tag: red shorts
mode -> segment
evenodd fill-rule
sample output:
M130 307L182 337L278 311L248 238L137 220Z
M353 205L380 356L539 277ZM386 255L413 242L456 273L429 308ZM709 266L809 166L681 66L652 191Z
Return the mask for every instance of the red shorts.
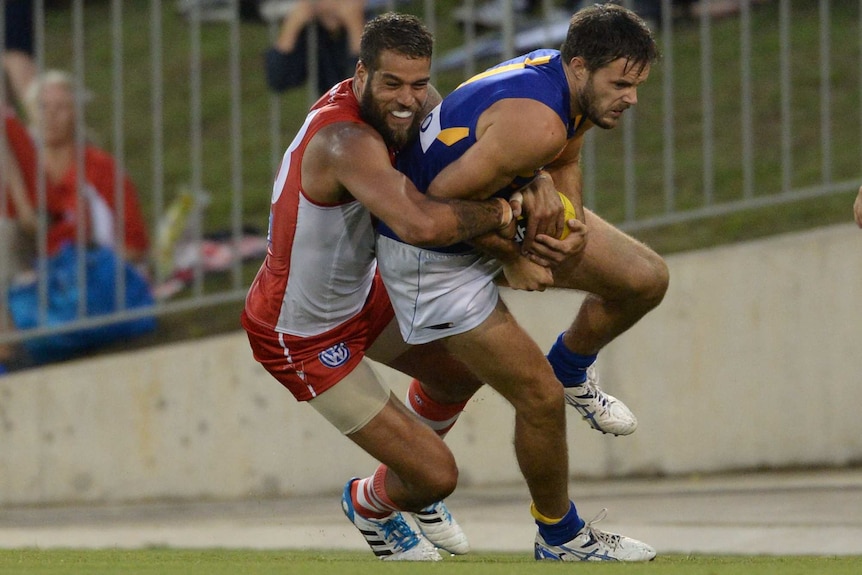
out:
M392 320L394 315L390 301L379 275L376 275L364 307L357 315L334 329L312 337L302 337L279 333L254 321L243 311L241 315L241 323L247 333L254 357L270 374L290 391L298 401L307 401L319 395L337 383L354 369L364 356L368 348Z

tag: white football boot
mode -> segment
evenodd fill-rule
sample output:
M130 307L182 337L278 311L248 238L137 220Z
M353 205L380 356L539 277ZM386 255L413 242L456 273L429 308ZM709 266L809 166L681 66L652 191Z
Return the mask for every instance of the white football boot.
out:
M637 419L629 408L621 401L603 391L599 386L599 378L595 365L591 365L587 370L587 380L582 384L565 387L565 398L567 403L576 409L591 427L604 433L616 435L629 435L637 429Z
M607 515L604 508L597 516L583 527L572 540L560 545L549 545L539 533L536 537L534 553L535 560L574 561L616 561L639 562L649 561L655 558L656 552L652 547L638 540L621 535L602 531L591 525L600 521Z
M431 543L412 529L400 512L394 512L385 518L377 519L365 518L355 512L351 496L351 484L359 478L352 478L345 486L342 498L342 509L349 520L353 523L363 536L377 558L388 561L438 561L442 559L437 550Z
M440 501L427 507L421 511L411 514L425 538L437 547L455 555L467 554L470 550L469 543L459 524L455 521L444 502Z

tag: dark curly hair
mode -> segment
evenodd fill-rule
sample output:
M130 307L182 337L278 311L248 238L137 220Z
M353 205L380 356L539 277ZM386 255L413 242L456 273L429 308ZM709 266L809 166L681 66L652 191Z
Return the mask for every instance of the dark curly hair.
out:
M371 72L378 68L381 53L386 50L391 50L411 58L431 58L433 50L433 36L417 17L411 15L389 12L380 15L369 21L365 26L361 40L359 58Z
M582 58L588 70L592 72L620 58L628 59L629 64L643 68L646 64L651 64L659 58L659 52L653 35L645 22L632 11L617 4L597 4L581 9L572 16L566 38L560 49L563 59L567 62L576 57Z

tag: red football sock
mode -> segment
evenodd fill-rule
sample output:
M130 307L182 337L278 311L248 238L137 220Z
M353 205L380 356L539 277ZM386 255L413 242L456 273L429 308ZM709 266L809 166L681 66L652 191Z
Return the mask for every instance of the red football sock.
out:
M413 379L410 385L405 403L409 409L440 436L444 437L455 423L466 405L467 401L451 404L446 404L435 401L426 394L418 380Z
M388 468L384 465L380 465L372 476L354 482L351 489L351 495L354 507L357 513L365 518L378 519L388 516L394 511L399 510L385 492L385 478Z

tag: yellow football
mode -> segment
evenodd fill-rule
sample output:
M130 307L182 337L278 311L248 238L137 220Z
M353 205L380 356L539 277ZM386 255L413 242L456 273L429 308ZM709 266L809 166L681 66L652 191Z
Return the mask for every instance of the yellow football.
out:
M573 205L567 196L560 192L558 192L564 208L566 221L578 218ZM515 241L519 243L523 241L526 231L526 221L524 215L518 217L515 236ZM568 225L565 225L561 234L558 239L564 239L570 232Z
M562 201L565 213L565 218L567 222L572 219L577 219L577 215L575 209L573 205L567 196L560 192L558 192ZM567 224L565 224L562 232L558 239L564 239L570 232L569 228Z

